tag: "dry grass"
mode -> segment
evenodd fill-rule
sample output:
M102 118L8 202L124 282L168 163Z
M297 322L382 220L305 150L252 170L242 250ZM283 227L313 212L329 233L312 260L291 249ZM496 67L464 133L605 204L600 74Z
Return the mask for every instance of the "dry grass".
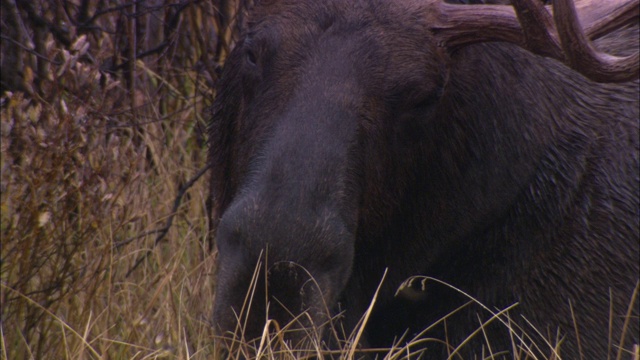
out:
M172 358L208 358L212 351L210 326L205 319L211 312L213 295L212 256L206 247L206 181L199 181L187 191L174 215L173 206L178 190L203 166L206 158L203 115L212 98L217 65L226 50L218 36L230 38L231 31L217 32L221 21L214 2L150 2L146 3L81 1L64 3L64 7L52 2L2 2L2 64L21 64L9 76L3 71L1 117L1 221L2 251L0 296L2 301L2 357L7 359ZM158 247L155 243L170 214L176 218ZM88 5L87 15L96 16L80 25L84 4ZM77 24L59 32L62 23ZM144 258L139 267L127 275L137 261Z
M219 9L232 17L245 1L136 2L79 0L59 2L2 2L2 17L1 174L0 235L2 240L0 299L2 303L0 345L2 359L209 359L219 357L208 318L212 310L215 256L207 249L206 181L200 180L189 188L174 214L174 201L181 187L205 165L204 113L214 95L211 90L235 29L222 19ZM269 359L289 359L303 357L284 342L277 324L268 323L262 341L254 345L241 340L229 357L238 359L253 355ZM362 334L360 327L337 355L350 359L361 355L355 345ZM326 355L316 331L310 330L311 355ZM390 348L388 359L401 359L410 353L409 347ZM164 239L159 237L170 216L176 216ZM497 313L493 320L505 321L504 313Z

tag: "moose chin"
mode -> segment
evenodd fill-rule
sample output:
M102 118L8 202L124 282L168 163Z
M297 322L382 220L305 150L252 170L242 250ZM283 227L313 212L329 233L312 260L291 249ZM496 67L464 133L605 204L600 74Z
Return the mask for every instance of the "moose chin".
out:
M209 126L213 238L218 254L213 324L220 338L237 336L251 342L273 326L282 330L293 348L304 349L307 329L314 329L330 348L337 346L356 330L361 347L386 348L420 338L439 341L414 341L411 352L436 359L455 350L464 356L526 352L533 356L549 356L558 341L562 358L606 359L639 344L638 301L630 306L639 279L640 241L638 33L638 0L554 1L553 12L539 0L514 0L514 5L454 4L431 0L257 0L244 33L226 60ZM366 312L366 326L358 325ZM514 333L522 338L514 347ZM465 342L476 331L476 341Z

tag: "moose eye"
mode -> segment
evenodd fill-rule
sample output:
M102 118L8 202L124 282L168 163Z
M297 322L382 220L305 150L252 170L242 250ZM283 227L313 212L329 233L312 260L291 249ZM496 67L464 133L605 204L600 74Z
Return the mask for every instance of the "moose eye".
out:
M441 95L441 90L429 90L421 88L418 86L414 86L408 90L403 91L390 97L394 106L402 108L406 110L413 109L422 111L434 105Z
M248 49L245 54L245 56L246 60L249 65L256 66L257 64L257 57L253 50L249 49Z

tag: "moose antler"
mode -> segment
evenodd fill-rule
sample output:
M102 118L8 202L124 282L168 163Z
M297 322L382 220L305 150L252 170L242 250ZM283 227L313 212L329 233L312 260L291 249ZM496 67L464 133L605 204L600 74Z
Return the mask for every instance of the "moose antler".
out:
M566 59L566 63L573 69L577 69L586 76L596 81L604 82L609 81L616 82L629 80L638 77L639 71L640 53L636 53L626 57L617 57L597 51L590 43L581 28L575 7L570 0L556 0L554 4L554 21L556 25ZM638 16L638 2L630 2L630 11L635 11L636 17Z
M592 46L589 40L594 40L638 19L640 13L639 0L612 0L595 3L582 1L577 12L572 0L554 0L553 14L538 0L512 0L513 7L502 5L456 5L443 3L439 1L431 3L428 13L431 28L440 43L450 51L475 43L491 41L504 41L516 44L536 54L554 58L563 62L576 71L597 82L622 82L638 79L640 67L640 52L626 57L619 57L600 52Z

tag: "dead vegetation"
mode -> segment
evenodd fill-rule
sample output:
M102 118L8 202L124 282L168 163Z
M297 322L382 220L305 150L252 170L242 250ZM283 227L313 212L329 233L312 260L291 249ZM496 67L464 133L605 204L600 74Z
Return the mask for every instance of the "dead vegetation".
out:
M243 0L180 1L66 0L58 2L2 0L1 69L1 205L0 232L2 240L0 298L2 303L0 350L4 359L208 359L217 357L212 329L207 319L212 310L215 255L208 250L206 215L207 182L199 181L185 187L205 165L205 110L214 96L212 89L248 4ZM251 354L270 359L299 358L277 333L266 331L262 342L253 345L242 341L229 358L239 358ZM345 358L358 357L356 332L338 356ZM388 359L400 359L411 353L409 348L400 346L388 352ZM312 355L328 355L318 339L311 338ZM278 329L277 324L266 324L267 329Z
M4 358L144 358L164 356L207 358L211 334L204 316L210 313L212 295L212 260L203 241L206 237L206 183L199 180L183 196L176 210L173 203L180 190L205 164L204 116L214 94L212 89L236 27L229 21L244 4L224 1L2 1L1 155L2 317L2 352ZM167 228L170 215L175 222ZM141 265L128 275L138 261Z

